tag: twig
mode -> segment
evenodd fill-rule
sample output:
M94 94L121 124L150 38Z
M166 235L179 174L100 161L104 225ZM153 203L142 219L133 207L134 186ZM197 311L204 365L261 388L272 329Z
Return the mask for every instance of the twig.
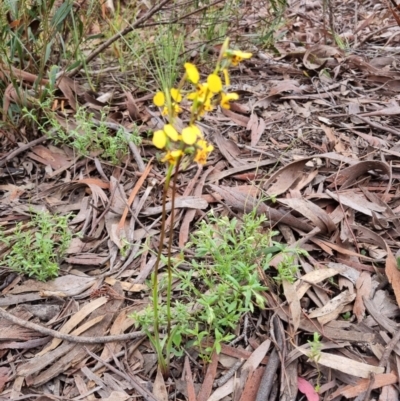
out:
M365 37L364 38L364 39L359 42L354 44L353 47L353 49L355 49L359 47L370 39L375 35L382 32L383 31L398 26L398 24L393 24L391 25L385 26L378 29L372 32Z
M142 25L148 20L157 12L162 9L164 5L168 3L171 0L163 0L157 5L156 5L146 13L143 17L139 18L136 22L128 26L120 32L117 33L101 45L94 51L88 55L86 59L78 64L76 68L66 74L70 78L74 77L80 70L83 66L87 64L112 44L120 38Z
M223 385L228 382L228 381L244 363L245 362L244 359L239 359L225 374L213 383L213 388L221 387Z
M4 309L0 308L0 317L8 320L15 324L38 332L44 335L75 343L94 344L102 344L117 341L126 341L134 339L142 336L145 334L142 332L135 332L119 335L109 336L91 337L77 336L65 334L59 332L25 320L17 317L5 311Z
M397 130L389 127L384 126L378 123L372 121L367 118L357 115L357 118L375 128L378 129L391 133L397 136L400 136L400 131Z
M16 149L8 154L4 159L0 160L0 167L4 165L7 161L11 160L18 155L34 146L39 144L50 138L47 136L43 136L30 142Z
M102 364L113 372L129 382L142 397L147 401L159 401L153 395L139 383L135 378L120 371L110 364L106 362L95 354L90 351L85 347L85 351L93 358Z
M368 387L363 396L362 401L368 401L371 399L370 397L373 386L375 382L375 374L372 372L370 372L370 375ZM361 394L360 395L361 397Z
M268 401L274 381L274 377L278 369L281 362L280 358L279 353L282 349L283 344L283 340L282 333L279 326L279 317L275 315L273 323L274 328L275 336L277 343L268 360L268 363L265 369L257 394L256 401Z
M397 331L396 333L390 342L386 345L385 350L383 353L378 366L381 367L387 366L386 365L387 363L391 353L396 345L400 340L400 331Z

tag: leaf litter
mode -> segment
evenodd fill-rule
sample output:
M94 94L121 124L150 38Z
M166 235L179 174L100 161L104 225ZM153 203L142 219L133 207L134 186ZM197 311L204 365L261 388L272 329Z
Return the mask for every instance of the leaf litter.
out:
M141 397L146 400L183 399L202 401L223 399L246 401L269 399L291 400L304 394L308 400L365 399L398 399L400 345L395 341L400 313L399 222L398 159L400 73L398 69L399 13L388 3L366 4L331 2L340 34L331 35L322 20L322 2L292 1L286 10L285 25L278 29L273 52L257 47L257 56L244 64L244 70L231 77L241 93L240 102L203 120L204 128L217 148L205 169L189 169L180 177L175 230L182 250L196 224L209 209L234 217L254 209L267 215L270 225L280 231L279 241L309 251L297 260L300 267L295 283L282 282L282 291L266 276L274 273L272 269L260 276L270 290L265 293L267 309L245 316L235 332L236 338L205 364L189 346L173 363L173 377L165 381L157 370L156 357L147 339L142 336L121 342L77 344L12 322L3 313L0 322L0 399L88 399L123 400ZM150 251L139 252L144 241L155 249L160 229L161 195L164 171L153 158L155 151L145 140L140 148L130 142L131 154L116 168L93 155L78 157L65 147L34 136L29 146L18 146L4 133L0 165L0 226L10 231L17 222L29 222L32 209L73 215L70 226L83 237L74 238L61 265L61 276L45 283L25 279L2 267L0 306L14 317L75 338L125 335L135 330L130 313L141 310L149 302L147 280L155 261ZM128 132L133 126L127 116L142 125L141 132L156 128L160 117L151 108L149 95L129 89L119 93L121 101L115 102L109 128L123 127ZM104 108L104 99L86 91L82 79L69 75L56 82L65 108L71 116L84 101L94 112ZM2 66L0 77L8 86L11 74L29 87L38 77L17 69L10 71ZM5 93L3 114L21 99L10 84ZM314 333L320 333L319 353L311 354ZM252 10L262 2L251 3L244 21L253 22ZM260 195L275 197L277 202L260 201ZM119 87L103 81L104 88L120 91ZM0 245L2 255L8 247Z

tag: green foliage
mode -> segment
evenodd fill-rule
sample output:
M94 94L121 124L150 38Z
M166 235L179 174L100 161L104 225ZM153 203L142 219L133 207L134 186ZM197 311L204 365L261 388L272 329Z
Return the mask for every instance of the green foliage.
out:
M274 49L278 54L279 52L274 48L274 44L277 39L276 32L285 24L283 19L287 4L287 0L271 0L268 2L269 6L269 10L268 14L255 24L255 34L253 34L254 42L263 46L263 47L270 48ZM281 36L285 36L285 32L281 32Z
M263 229L263 224L267 221L264 215L258 216L254 213L243 215L243 221L210 215L207 223L203 221L191 238L191 243L187 245L195 254L188 262L191 268L183 270L179 269L182 259L174 264L174 274L179 283L176 288L180 295L179 300L174 300L171 309L171 319L175 328L174 337L171 343L171 349L175 354L180 355L183 338L189 338L192 344L199 347L202 357L206 359L213 350L220 351L222 344L228 342L234 337L232 333L239 323L244 314L255 311L255 306L262 308L266 306L262 292L268 289L260 283L258 269L267 270L273 257L283 251L283 262L288 269L292 258L292 253L286 252L283 247L274 245L272 238L277 232ZM140 327L148 333L152 330L154 322L153 308L150 304L144 311L132 315ZM159 307L159 327L166 327L168 321L166 305L162 303Z
M285 280L292 283L297 280L298 267L299 267L296 263L297 256L300 254L306 255L305 251L298 249L293 249L282 247L281 251L284 253L285 257L277 265L278 276L274 279L279 282Z
M18 223L13 231L10 235L0 231L0 241L11 249L3 258L3 264L18 273L23 274L41 281L45 281L58 276L59 266L59 262L69 245L72 238L72 234L68 227L68 222L69 216L52 216L47 212L39 212L36 214L32 215L32 220L27 224Z
M125 131L123 127L120 127L114 136L110 135L110 128L106 121L106 115L102 111L100 121L94 120L94 113L89 113L82 107L78 108L73 120L66 120L66 129L62 127L54 112L50 111L46 104L42 104L41 108L45 113L45 118L43 123L39 121L36 111L24 109L25 117L30 120L34 121L41 129L44 132L57 143L66 144L70 146L80 155L86 156L95 151L100 151L102 159L109 160L114 165L118 164L123 157L127 155L129 150L128 146L129 141L139 145L141 139L138 132L129 133Z
M65 0L60 3L53 0L30 1L22 0L7 0L0 2L0 65L10 68L15 67L21 70L35 74L38 78L32 88L31 95L43 102L45 98L45 91L40 83L41 79L46 77L50 65L65 65L69 60L76 61L85 56L80 51L80 47L88 35L91 24L100 9L99 3L94 0L87 1L83 19L76 11L76 6L74 0ZM15 76L13 72L10 72L10 80L20 100L27 98L27 90ZM15 118L21 111L16 103L13 103L9 110L9 117ZM6 85L0 83L0 96L3 97Z
M314 389L318 392L320 388L320 383L321 373L319 367L318 362L321 356L322 343L321 342L319 333L315 332L314 332L313 336L313 340L308 340L308 344L310 345L310 351L307 355L311 360L315 362L317 369L318 375L317 379L317 383Z

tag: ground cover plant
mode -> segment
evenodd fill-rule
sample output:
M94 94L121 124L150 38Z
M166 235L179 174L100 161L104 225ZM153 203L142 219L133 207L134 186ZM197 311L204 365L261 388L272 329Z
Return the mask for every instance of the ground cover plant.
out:
M9 232L4 232L0 231L0 240L6 251L2 250L2 264L6 267L16 272L36 279L40 281L45 281L57 277L59 273L59 266L66 250L69 246L72 238L72 234L68 227L68 216L52 216L46 212L32 213L32 220L25 224L19 223Z
M9 1L0 4L0 399L157 400L219 401L283 400L398 399L399 248L398 143L398 72L399 11L393 3L379 2L214 0L210 1Z

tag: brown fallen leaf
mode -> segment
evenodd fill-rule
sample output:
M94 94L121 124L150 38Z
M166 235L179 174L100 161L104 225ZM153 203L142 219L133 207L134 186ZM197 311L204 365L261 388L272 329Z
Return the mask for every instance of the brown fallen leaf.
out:
M60 333L67 334L71 332L74 328L95 310L104 305L107 301L107 297L102 297L96 299L85 305L77 312L58 330ZM54 349L60 344L63 343L61 339L54 338L50 344L40 352L36 356L41 356Z
M214 351L211 357L211 362L208 366L203 382L202 386L197 397L197 401L207 401L209 398L212 392L213 386L212 388L213 384L217 371L218 363L218 354Z
M341 395L347 398L352 398L357 396L361 394L367 390L370 383L370 379L363 379L358 381L357 385L348 385L344 387L340 388L334 392L328 397L328 401L332 400L337 397ZM395 384L398 380L397 376L393 373L381 374L383 373L374 375L374 380L371 389L375 389L391 384Z
M400 307L400 271L398 268L397 261L392 252L390 248L387 245L387 255L385 267L385 272L390 284L391 284L396 298L397 303Z
M291 163L285 166L280 169L269 178L264 185L264 188L271 197L272 195L277 196L285 192L298 180L302 177L304 167L309 160L308 158L297 161Z
M251 146L255 147L258 143L261 137L265 130L266 126L265 121L262 117L258 117L254 112L251 116L251 117L247 126L247 129L251 131Z
M265 366L261 366L256 369L256 370L247 380L239 401L255 401L256 399L258 389L265 370Z
M334 268L329 268L327 269L318 269L305 274L296 282L293 284L295 285L298 298L301 299L311 286L312 284L316 284L324 280L339 274L339 270Z
M296 333L300 324L300 320L302 311L299 298L296 292L295 286L287 280L283 280L282 283L284 293L289 306L290 313L290 317L289 322L293 327L293 332Z
M153 394L158 401L168 401L168 393L160 366L159 364L157 371L157 374L153 384Z
M330 233L336 230L336 226L327 213L317 205L314 203L305 199L295 198L281 199L281 197L278 201L288 206L292 209L300 213L309 219L324 233Z
M376 203L370 202L363 195L352 190L333 192L327 189L326 189L325 193L327 194L339 203L349 207L359 212L371 217L373 212L384 212L387 208L377 205Z
M222 113L226 116L230 118L232 121L238 125L243 127L246 128L250 118L240 114L234 113L233 111L225 109L222 109Z
M397 400L399 399L399 392L397 388L393 385L386 385L382 387L381 393L379 397L378 401Z
M337 48L330 46L318 44L309 48L304 55L303 59L303 63L306 68L313 70L318 69L324 66L327 62L329 58L334 57L342 56L342 52Z
M197 401L193 378L190 366L189 358L186 355L184 365L185 373L185 377L187 385L187 391L188 401Z
M314 227L298 219L291 215L269 207L265 204L258 201L250 195L245 195L229 187L226 188L221 186L209 185L212 189L223 197L226 203L233 207L248 213L256 209L258 213L264 213L272 222L280 222L297 229L306 232L312 231Z
M102 398L103 401L124 401L130 398L130 397L126 392L122 391L112 391L109 396L110 397Z
M11 369L8 367L0 367L0 394L2 393L8 380L12 373Z
M357 318L358 322L360 322L363 320L365 312L365 308L363 300L364 296L369 298L371 291L372 286L371 275L370 273L364 271L360 275L356 283L356 297L355 302L353 308L353 312Z
M354 300L356 295L355 293L351 293L348 291L344 291L337 296L333 298L326 304L322 307L316 309L309 314L309 318L317 318L320 324L324 325L330 321L336 319L342 311L345 305L346 305Z
M353 360L349 358L333 354L321 352L319 354L318 364L325 366L329 368L338 370L347 374L357 377L365 378L369 378L371 373L380 374L384 372L385 368L371 365ZM307 351L298 347L297 348L302 354L307 355L309 351Z
M328 188L335 188L335 186L341 186L341 190L345 189L355 182L360 176L366 173L371 170L375 170L382 171L385 175L391 176L391 167L386 163L378 161L361 161L349 167L342 169L328 177L327 180L333 182ZM390 180L388 184L390 187Z

